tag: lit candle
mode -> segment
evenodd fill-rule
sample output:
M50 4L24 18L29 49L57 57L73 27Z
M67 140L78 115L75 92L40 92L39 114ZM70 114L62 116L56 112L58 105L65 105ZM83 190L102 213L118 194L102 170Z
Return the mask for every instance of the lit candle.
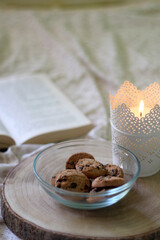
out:
M147 107L144 107L144 102L142 99L139 105L139 107L135 107L131 108L131 113L132 111L135 115L135 116L140 118L145 117L146 114L150 112L151 109Z
M117 92L115 96L112 95L110 96L111 112L112 140L115 143L125 148L130 150L137 157L141 164L141 169L140 176L143 177L150 176L156 173L160 170L160 156L159 152L160 148L160 84L156 82L150 85L142 91L138 90L133 84L126 80Z

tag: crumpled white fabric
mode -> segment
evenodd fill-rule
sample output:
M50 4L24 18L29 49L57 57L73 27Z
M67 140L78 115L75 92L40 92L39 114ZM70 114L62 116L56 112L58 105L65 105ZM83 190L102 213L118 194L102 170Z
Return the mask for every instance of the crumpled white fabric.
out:
M45 73L77 106L96 126L106 126L104 131L96 132L98 137L102 136L109 140L111 139L109 119L109 92L115 92L124 80L129 80L141 89L156 81L160 82L160 50L159 46L160 32L159 21L160 23L160 1L112 1L108 1L108 5L96 8L91 6L86 8L68 8L64 9L49 7L39 7L37 1L31 1L36 2L36 6L22 7L21 0L11 1L3 0L0 5L0 78L6 77L12 75L17 76L22 74ZM0 153L0 183L2 184L4 178L9 170L25 158L34 152L46 146L32 145L23 145L21 146L11 146L6 153ZM5 240L17 240L18 238L10 232L3 222L2 218L0 218L0 239ZM11 2L16 4L11 6ZM89 134L88 137L94 136Z

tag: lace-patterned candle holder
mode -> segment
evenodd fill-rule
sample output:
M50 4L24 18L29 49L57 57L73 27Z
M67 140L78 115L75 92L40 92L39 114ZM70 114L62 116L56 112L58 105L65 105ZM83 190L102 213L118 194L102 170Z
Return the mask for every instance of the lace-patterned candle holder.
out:
M156 173L160 170L160 85L156 82L152 84L143 91L138 90L133 84L126 80L117 92L116 96L110 95L111 124L112 130L112 141L128 149L136 155L139 160L141 164L141 169L140 176L145 177L150 176ZM144 109L139 109L139 106L142 99L144 104Z

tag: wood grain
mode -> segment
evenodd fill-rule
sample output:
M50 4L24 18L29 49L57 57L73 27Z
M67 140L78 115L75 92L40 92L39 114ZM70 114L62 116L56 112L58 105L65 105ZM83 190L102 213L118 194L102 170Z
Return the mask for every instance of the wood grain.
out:
M44 191L39 185L32 170L32 166L34 157L31 157L20 163L17 167L12 170L4 181L2 193L2 215L7 226L18 236L23 239L30 240L49 240L53 239L74 240L84 239L89 240L105 240L125 240L123 239L132 240L160 240L160 172L151 177L145 178L139 178L134 187L128 194L128 195L115 205L98 210L91 211L71 209L58 203L44 192Z

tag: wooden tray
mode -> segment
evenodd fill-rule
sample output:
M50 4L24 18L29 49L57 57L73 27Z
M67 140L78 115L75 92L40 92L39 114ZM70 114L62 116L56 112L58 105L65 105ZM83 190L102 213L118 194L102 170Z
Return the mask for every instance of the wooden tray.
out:
M32 240L49 240L53 239L74 240L87 239L85 240L110 239L118 240L131 239L138 240L142 239L149 240L153 239L158 240L160 239L160 172L152 177L144 178L139 178L134 187L128 194L128 195L116 204L99 210L89 210L91 211L71 209L58 203L44 192L34 175L32 167L34 156L22 162L9 173L3 185L2 196L2 215L6 224L11 230L14 233L22 239Z

